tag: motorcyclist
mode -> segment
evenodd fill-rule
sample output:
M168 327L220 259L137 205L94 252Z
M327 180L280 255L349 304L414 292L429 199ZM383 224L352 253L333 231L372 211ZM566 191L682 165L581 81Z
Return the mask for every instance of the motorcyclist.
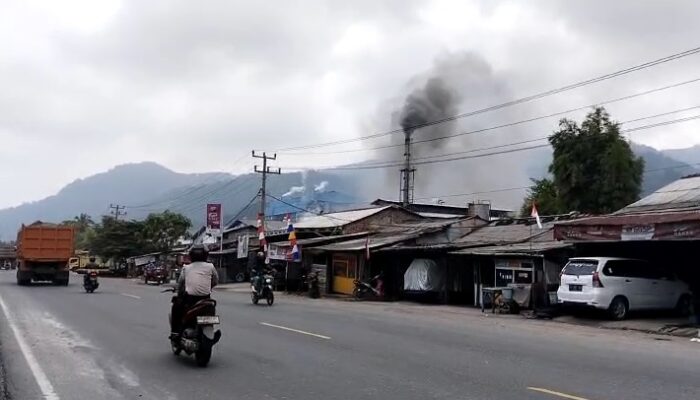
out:
M264 276L266 273L270 273L271 269L265 262L265 255L262 251L257 253L255 264L252 270L251 277L252 275L251 281L252 285L258 293L262 290L262 284L264 280Z
M85 271L86 269L84 276L83 275L84 284L88 282L90 275L91 270L97 269L99 267L94 256L90 256L89 258L89 262L85 265Z
M171 315L171 331L170 340L177 340L180 333L182 319L187 308L195 304L202 299L209 298L211 294L212 288L218 284L218 274L213 264L208 262L208 248L204 245L194 245L189 252L191 263L183 267L177 282L177 296L173 297Z

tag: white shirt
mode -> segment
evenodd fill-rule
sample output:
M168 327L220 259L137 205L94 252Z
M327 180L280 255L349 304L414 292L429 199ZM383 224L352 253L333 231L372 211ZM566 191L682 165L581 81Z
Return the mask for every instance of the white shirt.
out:
M211 294L212 288L218 284L218 274L213 264L205 262L194 262L183 267L178 282L178 287L180 288L184 285L185 292L189 295L196 296L206 296Z

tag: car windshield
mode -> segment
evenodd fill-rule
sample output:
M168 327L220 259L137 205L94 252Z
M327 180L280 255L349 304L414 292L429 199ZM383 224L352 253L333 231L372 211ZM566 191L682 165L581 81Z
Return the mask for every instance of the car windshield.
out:
M596 270L598 265L598 261L594 260L573 260L566 265L563 270L563 274L568 275L578 275L576 276L585 275L592 275Z

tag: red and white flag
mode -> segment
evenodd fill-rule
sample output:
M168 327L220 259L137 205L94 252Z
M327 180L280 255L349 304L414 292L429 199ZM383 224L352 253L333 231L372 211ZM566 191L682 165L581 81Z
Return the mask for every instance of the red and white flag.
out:
M538 228L541 229L543 228L540 217L538 211L534 202L533 201L531 213L531 217L535 218Z

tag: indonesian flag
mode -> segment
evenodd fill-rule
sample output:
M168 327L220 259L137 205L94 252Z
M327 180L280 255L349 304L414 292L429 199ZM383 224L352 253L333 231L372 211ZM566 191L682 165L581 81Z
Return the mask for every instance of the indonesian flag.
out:
M538 228L541 229L543 228L540 217L538 211L534 202L533 202L532 206L531 215L532 218L535 218Z

